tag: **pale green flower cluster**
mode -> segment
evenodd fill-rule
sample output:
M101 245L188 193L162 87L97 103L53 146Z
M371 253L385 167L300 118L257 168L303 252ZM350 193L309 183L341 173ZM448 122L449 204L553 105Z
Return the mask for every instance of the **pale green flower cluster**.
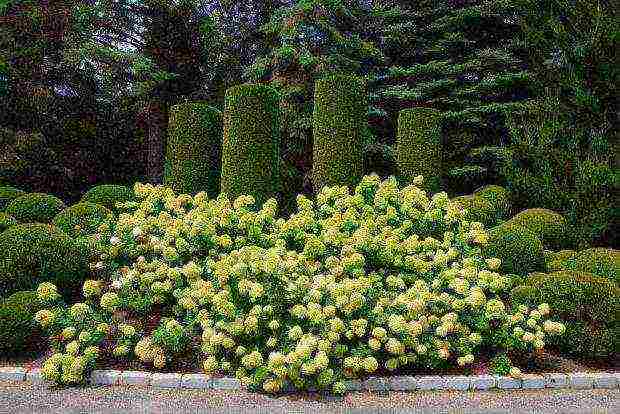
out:
M277 204L273 199L254 210L252 197L242 196L230 202L225 195L209 201L204 193L177 196L168 188L137 184L134 189L139 200L132 213L123 213L113 226L102 226L99 237L106 242L98 269L108 269L108 280L103 286L91 280L84 284L86 303L73 305L68 313L77 323L99 314L106 320L117 310L128 310L147 316L154 305L173 306L178 318L162 322L155 332L140 330L128 322L113 330L99 325L91 334L118 340L111 353L116 357L134 357L159 369L188 349L188 335L198 331L205 373L233 373L244 383L267 392L279 392L290 383L298 389L312 387L344 392L344 379L360 377L381 370L393 371L409 366L471 365L482 346L529 352L543 347L545 335L563 334L564 325L547 319L550 307L543 303L536 309L508 309L500 296L512 287L510 278L498 273L500 259L482 257L480 247L488 243L488 236L481 223L465 221L464 211L443 192L429 196L419 187L423 178L418 176L412 185L399 189L395 180L366 176L351 195L346 187L324 188L314 200L299 195L297 212L287 219L276 217ZM89 336L68 330L65 354L78 355ZM51 326L55 315L41 311L36 318L43 326ZM63 372L57 362L48 369Z

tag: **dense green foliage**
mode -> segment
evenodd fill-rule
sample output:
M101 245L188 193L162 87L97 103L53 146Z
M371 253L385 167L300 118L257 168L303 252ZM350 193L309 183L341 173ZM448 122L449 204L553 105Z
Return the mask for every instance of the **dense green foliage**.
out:
M17 221L11 216L3 212L0 212L0 232L4 231L4 230L17 224Z
M531 272L542 270L544 266L543 246L541 242L535 234L526 228L506 223L490 230L489 245L484 249L484 253L492 257L496 257L502 259L501 272L521 275L525 275Z
M2 186L0 189L0 211L4 211L7 206L11 201L20 196L26 193L22 190L8 186Z
M314 101L313 130L314 141L313 154L313 188L318 193L323 186L340 186L345 185L351 187L356 186L363 174L364 163L363 150L363 135L366 128L366 109L367 105L366 86L362 78L337 74L328 76L319 80L316 85Z
M543 209L529 209L520 212L510 219L508 223L524 227L528 229L536 235L541 241L544 247L553 250L558 250L566 246L566 239L568 235L568 230L566 222L563 216L551 210Z
M95 204L101 205L115 212L120 210L116 207L116 203L123 203L134 200L134 195L132 190L126 186L118 185L105 184L93 187L86 192L81 199L82 202L89 202Z
M411 183L417 175L424 175L424 187L427 191L438 192L441 186L441 166L442 148L440 136L441 122L441 115L439 111L429 108L417 108L400 111L398 119L397 148L397 167L399 176L404 183Z
M276 195L280 189L279 136L279 94L272 88L264 85L252 84L244 84L227 90L224 117L221 178L221 191L233 199L242 194L252 195L258 204Z
M77 245L68 235L51 225L30 223L32 224L20 224L12 227L0 234L0 291L9 294L21 290L30 289L43 281L55 281L64 290L69 291L77 285L86 275L88 265L83 248Z
M10 296L4 300L0 299L0 356L11 355L18 355L28 349L25 348L41 348L41 343L37 344L35 340L41 332L40 328L34 320L34 316L42 307L38 300L36 291L20 291Z
M514 303L536 303L543 301L553 304L558 316L562 319L566 326L566 336L551 338L547 342L556 346L564 353L568 355L588 358L613 357L620 351L620 288L611 281L586 273L571 271L559 271L548 274L537 274L528 279L525 285L515 288L512 293L512 299Z
M608 248L592 248L577 252L570 250L565 250L555 253L551 252L547 260L546 267L548 272L560 270L571 270L588 273L613 281L620 285L620 251Z
M95 233L100 225L109 220L112 213L109 209L101 205L88 202L82 202L69 207L60 212L53 220L52 224L73 238Z
M185 103L176 105L171 108L169 121L166 160L167 171L164 175L164 184L170 187L177 192L187 194L194 194L201 191L207 192L209 198L215 198L220 190L220 179L222 140L222 116L221 112L205 103Z
M479 222L484 224L486 228L491 228L498 224L499 210L490 201L475 194L460 196L451 199L454 201L459 203L463 208L467 210L466 216L470 220Z
M41 193L29 193L16 198L8 204L5 210L6 213L12 215L19 223L50 223L56 215L66 207L63 201L52 195Z

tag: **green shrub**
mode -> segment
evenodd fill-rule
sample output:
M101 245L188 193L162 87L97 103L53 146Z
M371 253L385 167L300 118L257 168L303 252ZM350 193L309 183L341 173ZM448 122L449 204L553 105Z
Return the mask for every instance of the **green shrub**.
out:
M367 125L367 97L365 80L356 76L334 74L318 80L315 87L313 122L313 183L315 194L324 186L355 186L363 176L364 160L364 145L363 138Z
M506 188L496 185L486 185L475 190L473 194L490 202L494 207L499 221L500 220L504 220L510 216L511 207L510 194Z
M545 257L545 261L546 271L549 272L561 270L565 270L574 269L574 260L577 254L574 250L563 250L558 252L548 251Z
M1 303L0 301L0 355L17 355L28 349L30 345L36 345L36 341L30 340L34 337L38 337L41 332L39 327L33 319L35 313L44 307L38 302L36 291L22 291L13 294Z
M5 213L1 212L0 213L0 232L2 232L7 229L17 224L17 221L11 216Z
M578 252L573 261L566 265L568 269L572 268L577 271L586 272L615 282L620 284L620 251L609 248L592 248Z
M611 281L586 273L570 271L555 272L548 274L536 274L527 279L526 286L521 286L513 289L511 299L514 304L520 303L524 304L546 302L552 306L554 316L559 316L566 325L566 333L560 337L544 338L547 343L557 346L564 354L592 358L610 357L619 350L620 338L619 324L620 316L620 289Z
M54 218L53 224L73 238L81 236L95 233L98 227L109 218L112 212L104 206L88 202L81 202L65 209Z
M567 226L566 221L562 215L551 210L535 208L522 211L510 219L509 223L522 226L527 228L539 237L545 247L553 249L557 249L565 247L565 240L567 232Z
M164 184L172 188L175 192L185 194L194 194L205 190L210 198L216 198L220 188L221 151L222 143L222 115L219 110L210 106L205 102L177 104L171 108L169 121L166 160L166 173L164 177Z
M41 193L30 193L21 196L10 202L5 211L16 219L19 223L50 223L59 212L66 207L63 201L52 195Z
M280 189L279 152L279 96L275 90L265 85L245 84L230 88L226 91L222 156L221 181L221 191L233 199L241 195L252 195L259 205L271 197L275 197Z
M23 190L8 186L0 186L0 211L4 211L10 202L16 198L26 194Z
M456 197L452 201L458 202L463 208L467 210L466 218L471 221L476 221L484 224L486 229L498 224L497 211L491 202L481 197L473 195L465 195Z
M0 234L0 291L8 293L32 288L44 281L53 281L68 291L84 278L87 272L88 264L85 250L76 244L70 237L52 225L30 223L32 224L19 224L7 230Z
M441 112L431 108L412 108L400 111L398 118L397 145L397 167L401 180L406 184L410 184L416 175L424 175L424 188L433 193L438 192L440 187L441 156L442 152L441 139Z
M88 202L101 205L108 208L114 212L118 212L119 210L116 206L116 202L122 202L133 201L135 198L132 189L121 185L116 185L106 184L104 185L99 185L92 188L81 197L81 202Z
M490 236L488 245L484 249L484 254L488 257L496 257L501 259L502 263L500 269L504 273L513 273L518 275L522 275L544 269L544 264L543 247L541 242L534 233L523 227L505 223L489 231Z

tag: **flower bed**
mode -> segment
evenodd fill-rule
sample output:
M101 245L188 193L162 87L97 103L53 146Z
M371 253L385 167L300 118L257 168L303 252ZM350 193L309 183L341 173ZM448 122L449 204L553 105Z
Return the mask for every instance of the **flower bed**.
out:
M275 393L291 384L298 389L317 388L339 393L345 392L344 380L418 367L435 373L457 367L472 367L484 353L526 354L543 349L545 335L563 334L564 326L549 319L550 306L543 303L531 309L522 304L512 309L506 299L513 282L497 272L501 260L483 256L482 249L489 239L481 223L467 221L460 206L449 201L445 192L428 197L421 188L421 175L411 185L400 190L393 178L381 182L377 176L366 176L352 194L344 187L324 188L314 201L299 195L297 212L287 218L276 218L277 203L270 199L259 209L254 209L252 197L242 196L231 202L223 195L208 201L204 193L176 196L170 189L137 184L134 189L137 201L124 204L128 211L115 221L101 226L94 237L102 259L91 266L96 276L83 284L84 301L66 306L51 283L38 286L39 299L49 307L37 314L36 319L49 333L54 354L42 365L45 378L66 384L83 383L87 371L106 358L137 360L163 370L190 352L201 357L203 370L208 374L234 375L250 388ZM504 356L497 371L519 377L520 371Z

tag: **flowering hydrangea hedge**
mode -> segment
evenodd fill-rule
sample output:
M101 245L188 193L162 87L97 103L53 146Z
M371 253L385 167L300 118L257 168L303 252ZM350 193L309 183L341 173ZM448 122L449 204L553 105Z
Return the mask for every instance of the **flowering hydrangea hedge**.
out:
M423 177L416 177L413 184L399 190L394 177L383 181L375 175L365 176L352 195L346 187L325 187L314 200L298 195L296 213L287 218L277 218L277 202L271 198L258 210L251 196L241 196L231 202L224 194L210 201L204 193L177 196L168 188L135 184L136 201L125 204L131 213L122 213L113 225L103 224L96 235L102 259L92 265L94 277L83 284L84 301L70 306L63 304L52 283L40 284L37 295L48 305L35 318L49 333L56 354L44 363L43 376L63 384L79 383L98 358L109 356L135 358L161 369L187 351L192 341L200 341L204 372L233 374L253 389L275 393L290 385L298 389L314 388L344 393L344 379L362 377L381 368L392 371L413 366L435 367L473 364L482 349L530 352L544 347L545 335L562 334L565 326L549 319L550 308L544 303L533 310L523 305L510 310L500 297L512 288L510 278L497 272L500 259L483 257L481 249L489 240L481 223L465 221L463 209L443 192L429 197L420 187ZM130 321L148 318L156 307L170 312L155 326ZM513 367L510 374L518 376L521 372Z

